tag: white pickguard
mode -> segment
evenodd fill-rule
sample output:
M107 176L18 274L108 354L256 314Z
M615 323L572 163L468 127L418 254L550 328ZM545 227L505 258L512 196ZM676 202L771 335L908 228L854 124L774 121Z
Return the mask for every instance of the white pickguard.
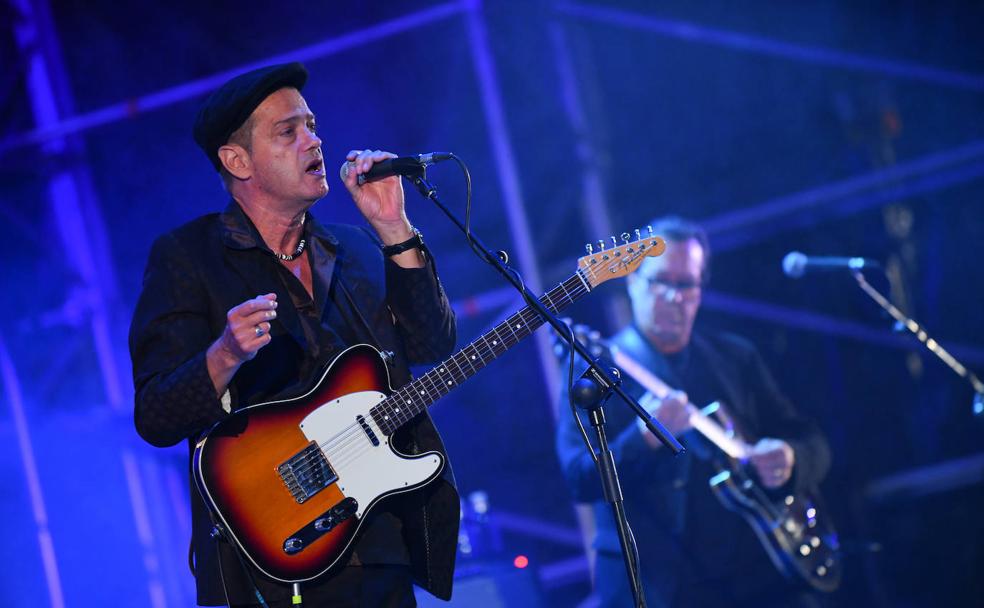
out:
M353 498L358 502L357 517L361 519L368 508L383 495L413 489L435 477L443 469L444 457L436 451L410 457L397 453L389 444L389 438L378 428L369 412L370 408L386 398L385 394L374 391L364 391L349 394L328 402L312 412L301 422L300 428L307 438L321 445L326 458L338 477L338 486L345 496ZM375 447L357 420L361 415L380 441Z

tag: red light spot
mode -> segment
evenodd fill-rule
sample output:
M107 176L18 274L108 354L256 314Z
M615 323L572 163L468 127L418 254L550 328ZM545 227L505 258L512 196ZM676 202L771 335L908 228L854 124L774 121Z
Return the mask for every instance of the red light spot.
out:
M513 563L515 567L521 569L525 568L529 565L529 561L527 557L523 555L519 555L514 558Z

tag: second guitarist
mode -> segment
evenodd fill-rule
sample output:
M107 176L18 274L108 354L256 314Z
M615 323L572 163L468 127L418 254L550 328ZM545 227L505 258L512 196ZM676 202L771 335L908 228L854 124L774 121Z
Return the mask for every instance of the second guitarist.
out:
M608 340L681 392L642 401L670 431L680 436L694 457L670 458L627 409L614 404L606 408L609 432L624 495L626 511L640 551L641 572L649 606L814 606L818 598L777 573L751 528L739 516L725 509L712 493L707 482L717 471L706 458L713 448L689 430L689 403L705 404L718 400L726 403L735 427L753 446L748 462L763 486L773 491L814 487L825 477L830 461L828 445L816 426L800 416L781 390L750 342L731 334L706 332L694 327L706 278L710 252L706 235L699 226L678 218L664 218L653 223L654 231L666 238L666 254L645 261L639 271L627 278L634 322ZM562 469L577 502L590 503L596 528L594 584L603 606L625 606L633 604L610 510L604 501L594 465L567 410L567 394L562 395L557 447ZM644 389L627 377L626 388L638 398L644 396Z

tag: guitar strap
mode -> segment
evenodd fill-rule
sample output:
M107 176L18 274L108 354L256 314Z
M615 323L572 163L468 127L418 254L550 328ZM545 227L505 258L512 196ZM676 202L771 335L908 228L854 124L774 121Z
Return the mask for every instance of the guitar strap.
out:
M342 276L340 272L335 276L338 282L338 286L348 303L349 307L354 313L356 317L363 327L374 344L378 349L382 349L382 344L356 304Z
M338 272L335 276L338 282L338 285L342 292L351 309L371 340L379 351L383 349L383 344L378 338L370 325L362 314L360 309L356 304L342 276L342 272ZM430 255L429 250L425 244L420 243L419 248L428 260ZM391 357L383 357L387 364L391 364L394 359Z

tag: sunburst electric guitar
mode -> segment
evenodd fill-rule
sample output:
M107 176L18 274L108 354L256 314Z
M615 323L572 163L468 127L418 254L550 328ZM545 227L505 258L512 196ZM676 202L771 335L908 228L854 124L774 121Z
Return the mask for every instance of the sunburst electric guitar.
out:
M271 579L296 584L316 578L339 564L354 540L367 513L384 497L417 489L438 477L444 466L444 457L436 451L409 456L395 450L389 440L395 431L539 327L542 321L530 307L525 307L417 379L396 390L391 388L383 354L370 345L350 346L331 363L313 389L300 397L254 405L238 411L206 431L195 447L192 474L207 505L246 558ZM603 282L632 273L646 257L661 255L666 245L660 237L637 238L637 240L607 249L579 258L576 273L539 299L551 311L558 312Z

